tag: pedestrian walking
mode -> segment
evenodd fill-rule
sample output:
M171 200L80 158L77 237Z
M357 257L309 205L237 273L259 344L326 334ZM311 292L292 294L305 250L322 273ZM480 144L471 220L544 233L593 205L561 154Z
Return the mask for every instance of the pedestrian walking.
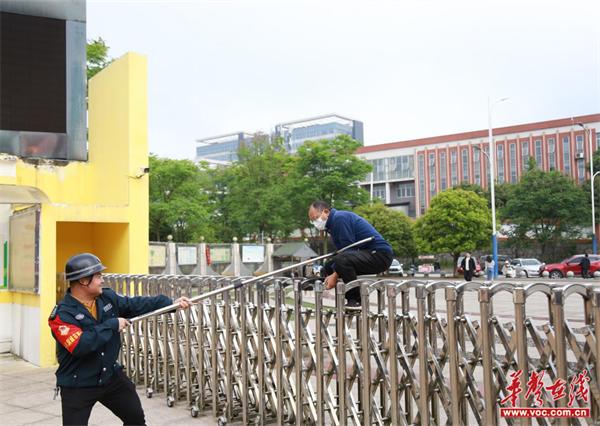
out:
M581 270L582 278L589 278L589 276L590 262L588 253L585 253L584 258L583 257L580 264L581 266Z
M173 304L171 299L163 295L152 297L127 297L119 295L109 288L102 288L103 281L101 272L106 269L98 257L89 253L82 253L72 257L67 261L65 269L69 288L63 299L55 306L49 318L49 324L53 336L57 343L57 355L59 366L56 372L57 382L56 394L60 389L63 425L87 425L91 411L97 401L109 409L127 425L145 425L144 413L134 384L123 372L117 360L121 346L120 332L131 324L127 319ZM176 300L180 308L187 308L192 304L185 296Z
M495 263L491 256L489 255L488 255L485 260L485 264L486 277L487 281L492 281L494 278L494 271Z
M464 277L466 281L472 281L473 276L476 271L476 265L475 261L471 256L471 254L467 252L465 256L461 262L461 268L463 271Z
M348 250L338 254L324 264L322 273L326 276L324 283L326 289L334 289L339 278L346 284L357 279L357 275L382 273L388 269L393 259L393 251L391 246L369 222L360 216L352 212L331 208L328 203L321 201L315 201L309 206L308 215L311 222L318 230L328 232L331 236L336 249L340 249L348 245L373 236L373 240L354 250ZM361 305L360 294L360 288L356 287L346 292L346 307L350 309L359 309Z

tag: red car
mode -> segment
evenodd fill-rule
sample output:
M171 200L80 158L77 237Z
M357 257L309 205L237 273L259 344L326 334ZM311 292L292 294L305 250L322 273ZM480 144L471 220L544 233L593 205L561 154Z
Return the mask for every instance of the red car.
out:
M570 270L576 276L581 275L581 268L580 263L585 255L581 254L579 255L575 255L558 263L545 264L540 267L540 277L544 271L548 271L550 278L564 278ZM600 255L588 255L590 262L590 269L589 271L590 275L599 270L600 270Z

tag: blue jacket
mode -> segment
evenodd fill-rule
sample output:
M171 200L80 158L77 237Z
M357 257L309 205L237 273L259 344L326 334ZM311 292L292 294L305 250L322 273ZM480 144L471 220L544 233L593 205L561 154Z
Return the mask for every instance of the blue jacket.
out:
M374 236L374 240L357 249L362 249L393 252L390 245L375 229L372 225L359 215L349 211L331 209L326 224L326 229L330 234L333 240L335 246L338 250L348 245L367 238Z
M103 288L102 294L96 299L97 321L83 305L72 296L69 289L63 299L53 310L49 319L49 324L53 336L57 342L57 355L59 367L56 373L58 386L73 387L88 387L105 385L120 366L116 361L121 347L121 341L119 333L119 317L131 318L172 304L172 299L162 295L154 297L126 297L119 295L109 288Z

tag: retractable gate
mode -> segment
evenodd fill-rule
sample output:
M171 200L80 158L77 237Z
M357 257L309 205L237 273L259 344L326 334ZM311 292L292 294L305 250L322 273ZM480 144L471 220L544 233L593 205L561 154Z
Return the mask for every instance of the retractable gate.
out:
M189 308L155 316L134 323L123 335L122 362L130 378L147 389L147 397L162 393L168 405L184 405L193 417L209 409L221 425L229 421L247 423L363 425L521 424L524 420L500 417L500 407L569 407L591 408L591 418L561 419L562 424L597 424L600 420L599 366L600 292L591 285L538 283L525 285L502 282L487 286L483 283L375 280L358 280L346 286L340 283L332 297L317 281L313 292L302 291L303 283L299 279L266 278L255 283L217 295ZM106 275L105 282L120 294L131 296L165 294L171 297L193 296L235 284L244 278L188 276ZM352 312L343 310L345 289L360 286L363 309ZM567 398L575 380L585 372L589 378L586 397ZM558 398L552 385L563 382L567 397ZM542 386L532 390L528 378L542 376ZM521 391L515 398L515 377L520 374ZM578 325L565 312L579 312ZM552 424L550 418L538 418L538 424Z

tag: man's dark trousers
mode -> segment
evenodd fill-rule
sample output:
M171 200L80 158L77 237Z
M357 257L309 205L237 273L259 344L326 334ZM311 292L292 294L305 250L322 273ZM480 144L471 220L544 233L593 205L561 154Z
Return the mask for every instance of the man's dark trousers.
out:
M344 283L348 283L357 279L357 275L376 274L381 273L387 270L391 264L393 257L392 253L388 251L366 250L359 250L355 251L346 251L337 255L331 260L324 265L324 271L325 277L336 271ZM360 301L360 288L357 287L345 293L346 300L351 300Z
M63 425L87 425L92 408L96 402L100 402L108 408L117 416L122 420L124 425L145 425L145 421L144 414L139 397L136 391L135 386L131 380L125 376L122 370L117 370L109 382L106 386L77 388L67 387L61 387L61 393Z

